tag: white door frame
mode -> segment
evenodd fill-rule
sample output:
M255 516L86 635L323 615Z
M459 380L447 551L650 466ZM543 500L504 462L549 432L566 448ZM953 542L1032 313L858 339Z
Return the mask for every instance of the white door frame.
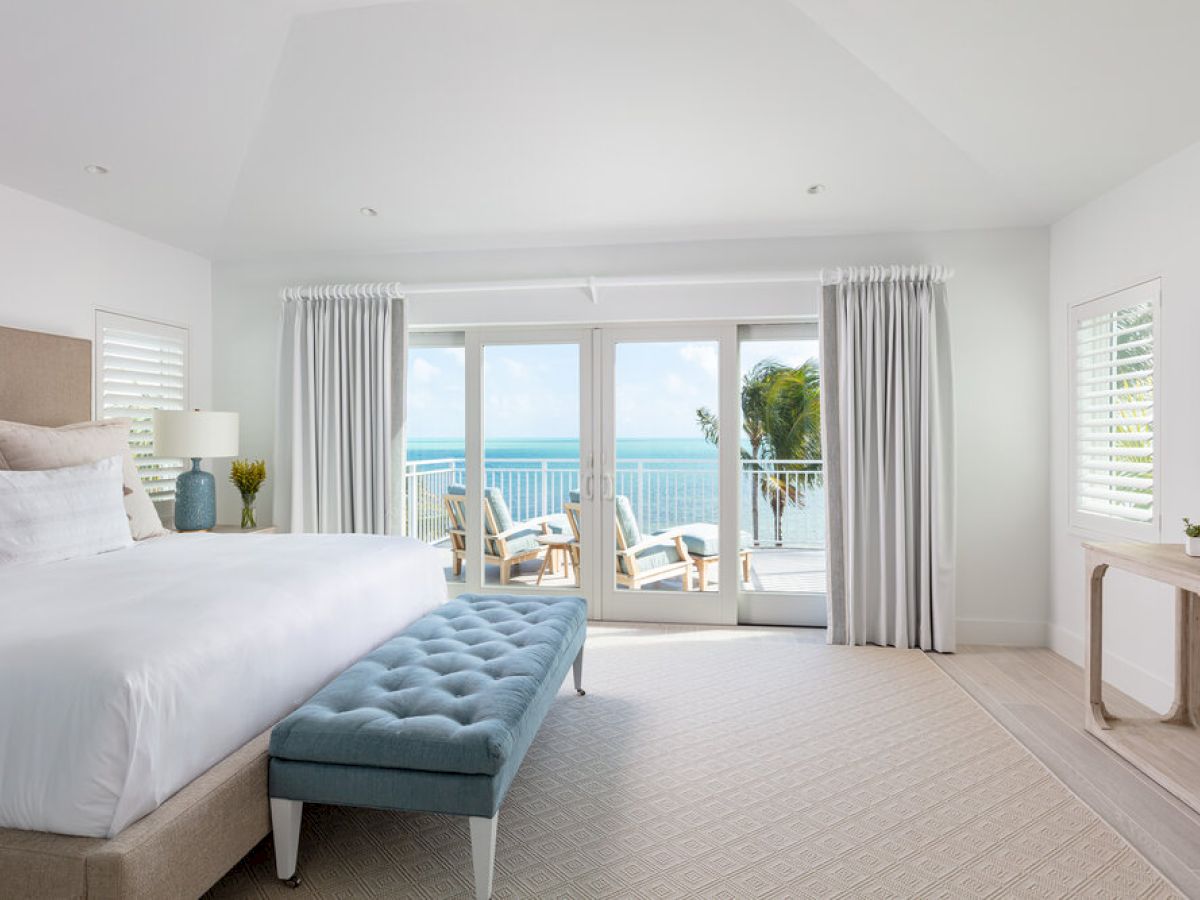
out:
M748 591L739 589L738 604L738 623L743 624L755 624L783 626L827 627L827 600L825 592ZM740 380L742 342L753 341L820 340L819 324L814 320L779 322L747 322L738 326L737 344L738 356L736 377ZM738 519L740 523L742 510L738 509ZM740 461L737 470L740 478ZM740 489L737 493L740 502Z
M571 328L515 326L490 328L470 328L465 330L466 361L466 524L465 579L451 588L457 593L481 593L583 595L589 602L589 617L598 618L600 614L596 601L598 590L585 579L577 587L530 586L514 582L504 585L486 583L483 550L484 444L485 440L483 355L486 346L507 345L573 344L579 348L579 422L581 517L581 542L584 547L594 546L593 519L590 512L594 495L595 478L593 441L595 413L593 399L593 331L589 328ZM583 580L594 574L596 567L585 565Z
M660 343L700 341L717 343L719 355L717 412L720 420L718 466L720 519L719 543L722 548L738 546L738 479L727 474L736 471L738 457L739 399L736 344L737 330L734 323L690 324L649 323L645 325L603 327L599 329L600 347L599 377L601 385L599 457L600 502L594 504L596 519L593 530L599 534L599 605L605 620L737 624L738 578L719 578L717 591L702 592L658 591L652 585L636 590L618 590L616 583L615 493L616 473L615 442L615 404L616 346L621 343L642 342ZM732 571L727 560L722 569Z

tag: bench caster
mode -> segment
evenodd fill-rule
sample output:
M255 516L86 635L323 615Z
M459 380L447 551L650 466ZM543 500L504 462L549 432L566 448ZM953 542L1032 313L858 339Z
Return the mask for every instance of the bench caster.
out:
M294 889L298 888L302 884L302 880L299 874L297 873L282 882L289 888Z
M575 691L576 692L578 696L584 696L586 695L586 691L584 689L580 688Z

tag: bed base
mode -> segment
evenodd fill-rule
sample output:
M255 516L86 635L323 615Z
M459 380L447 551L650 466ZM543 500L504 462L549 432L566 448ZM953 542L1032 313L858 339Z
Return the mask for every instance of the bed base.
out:
M270 830L267 778L268 729L180 790L158 808L111 839L79 837L39 832L0 828L0 883L3 896L34 900L72 898L84 900L146 900L171 897L198 898L244 857Z

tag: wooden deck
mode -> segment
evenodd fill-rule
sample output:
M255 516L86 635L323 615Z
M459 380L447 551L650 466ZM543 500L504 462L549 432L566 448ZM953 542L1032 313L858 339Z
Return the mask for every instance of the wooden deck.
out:
M823 593L825 589L825 555L823 550L779 549L763 549L753 551L751 562L751 589L757 591L797 593ZM518 566L512 580L519 584L531 586L536 584L540 563L529 562ZM543 580L543 586L560 588L572 585L574 580L561 573L548 574ZM452 573L449 548L438 544L445 556L446 575L449 581L462 581L462 577L455 578ZM680 578L665 580L651 587L666 590L681 590ZM499 571L497 566L487 566L486 582L490 585L499 585ZM716 577L710 580L709 589L714 591L719 583L720 573L718 568Z

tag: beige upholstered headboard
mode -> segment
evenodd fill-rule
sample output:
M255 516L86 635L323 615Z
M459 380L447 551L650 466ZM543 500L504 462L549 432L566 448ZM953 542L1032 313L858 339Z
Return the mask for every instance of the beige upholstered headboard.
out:
M0 327L0 419L44 426L59 426L92 419L92 360L91 341L38 332Z

